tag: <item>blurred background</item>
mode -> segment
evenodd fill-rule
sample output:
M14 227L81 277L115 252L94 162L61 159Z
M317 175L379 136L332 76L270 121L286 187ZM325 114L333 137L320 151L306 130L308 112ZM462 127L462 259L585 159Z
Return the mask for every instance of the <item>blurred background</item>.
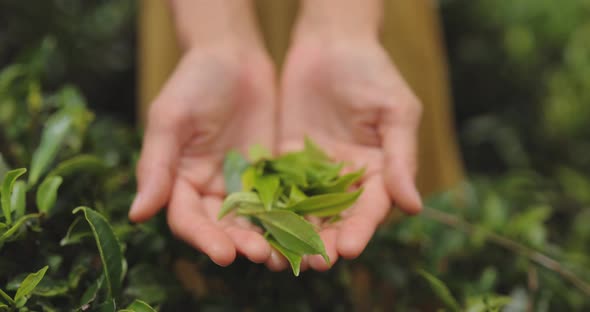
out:
M434 213L382 229L362 258L353 264L345 262L328 274L312 273L295 282L288 276L271 276L243 263L226 272L201 263L201 267L215 283L225 280L221 293L236 294L231 301L239 306L267 307L279 304L294 304L302 310L328 307L345 310L350 303L360 310L395 306L399 309L434 310L427 298L435 296L411 271L416 267L429 267L462 302L489 294L512 297L506 311L582 311L590 309L589 289L590 247L590 0L553 1L549 0L498 1L494 0L440 0L438 4L443 21L454 103L455 126L469 179L460 188L470 191L456 220ZM106 118L128 128L135 122L136 84L136 30L137 2L130 0L56 0L32 1L2 0L0 4L0 70L17 63L26 63L37 76L44 93L50 93L67 84L76 86L98 118ZM265 300L239 292L244 285L232 280L231 273L247 270L246 276L264 281L246 292L265 291L274 284L291 286L289 296L274 291ZM428 203L443 213L454 211L455 200L447 193L432 196ZM220 302L213 292L200 289L197 297L211 308ZM490 232L517 242L517 246L495 242ZM537 251L549 256L557 265L534 256ZM360 279L367 289L350 284ZM389 302L389 293L395 293L395 302ZM0 103L0 116L6 107Z

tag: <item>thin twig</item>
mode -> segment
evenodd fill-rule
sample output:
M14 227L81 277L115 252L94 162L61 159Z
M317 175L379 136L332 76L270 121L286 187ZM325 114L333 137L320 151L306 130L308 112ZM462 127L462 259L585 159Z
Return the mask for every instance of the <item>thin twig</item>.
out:
M430 219L460 230L466 233L471 234L478 232L484 231L488 240L498 245L528 258L532 261L548 269L557 273L563 278L568 281L585 294L590 297L590 284L576 276L576 274L566 268L558 261L544 254L506 237L483 228L469 223L458 217L442 211L431 208L426 208L423 213L424 216Z

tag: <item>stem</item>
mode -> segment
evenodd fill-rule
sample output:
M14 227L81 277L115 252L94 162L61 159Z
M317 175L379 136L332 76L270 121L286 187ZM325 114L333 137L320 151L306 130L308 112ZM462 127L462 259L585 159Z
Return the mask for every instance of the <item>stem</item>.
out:
M544 254L506 237L469 223L458 217L448 213L430 208L426 208L423 213L427 218L460 230L468 234L482 231L486 232L486 238L490 241L513 252L526 257L537 264L557 273L563 278L572 284L586 295L590 297L590 284L576 276L576 274L566 268L556 260Z
M7 294L1 289L0 290L0 297L4 298L10 305L14 305L15 303L14 299Z

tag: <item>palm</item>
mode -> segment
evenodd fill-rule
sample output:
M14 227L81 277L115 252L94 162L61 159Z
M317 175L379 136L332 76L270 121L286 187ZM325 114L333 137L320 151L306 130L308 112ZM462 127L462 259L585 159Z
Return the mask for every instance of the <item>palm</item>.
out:
M178 236L210 256L217 263L225 265L233 261L236 251L257 262L265 261L271 250L260 234L244 220L229 216L221 221L216 220L225 193L222 172L222 164L225 153L232 148L242 150L255 143L271 146L274 134L273 71L263 59L228 59L201 53L185 57L151 109L138 175L140 184L144 175L153 175L149 178L154 180L158 163L169 165L171 181L169 191L153 190L154 202L168 202L168 222L172 231ZM168 196L158 196L164 192Z
M341 46L328 47L308 41L296 44L289 54L283 75L282 86L281 126L280 149L285 151L301 147L304 136L309 136L326 150L330 156L349 165L348 170L366 167L366 173L361 183L364 188L364 192L358 203L343 214L343 220L337 223L324 226L321 235L331 259L335 261L339 255L346 257L356 257L364 248L379 223L384 219L392 203L385 182L386 177L384 173L389 167L385 162L391 158L386 149L388 144L384 138L390 133L392 112L396 109L389 98L397 94L404 95L409 90L396 72L383 50L377 45L358 49ZM308 260L313 268L321 270L328 268L319 257L314 256Z

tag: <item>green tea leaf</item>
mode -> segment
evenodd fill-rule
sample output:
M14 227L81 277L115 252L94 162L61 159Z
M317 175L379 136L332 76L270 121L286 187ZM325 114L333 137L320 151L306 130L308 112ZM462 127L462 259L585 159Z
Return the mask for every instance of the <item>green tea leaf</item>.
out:
M115 312L116 310L116 305L114 299L110 298L104 302L97 306L95 310L97 312Z
M329 263L329 258L327 254L323 243L319 235L315 230L313 225L300 216L291 211L283 210L274 210L252 214L260 220L266 230L284 247L298 254L321 254L327 263Z
M48 268L48 265L43 268L35 273L29 274L22 282L14 297L14 301L18 301L31 293L43 278Z
M276 200L278 196L280 185L280 180L278 176L274 175L264 175L262 176L257 176L254 181L254 188L258 193L263 204L266 210L271 210L273 204Z
M63 179L59 176L48 176L40 185L37 191L36 196L37 207L40 213L49 214L54 206L57 198L57 193L58 189L62 183Z
M418 275L419 274L425 279L426 279L435 293L443 302L450 310L458 312L462 310L458 302L453 296L450 291L444 283L433 275L426 271L421 269L417 270Z
M92 237L93 235L91 228L88 226L87 222L82 222L83 218L80 217L75 219L69 227L64 238L60 242L60 246L64 246L79 243L84 239L88 237Z
M119 242L107 220L99 213L87 207L78 207L72 212L75 214L81 211L83 212L86 220L91 228L98 247L108 288L108 297L111 298L119 294L121 287L121 281L123 269L122 264L122 260L123 258Z
M304 140L304 152L307 157L311 160L325 162L329 162L330 160L326 153L320 148L308 137L307 136Z
M300 267L302 259L302 255L292 251L284 247L280 244L271 236L267 236L266 238L269 243L274 249L278 251L289 261L292 271L295 276L299 276L300 272Z
M260 144L256 144L252 146L251 146L248 152L248 157L251 162L256 162L263 159L268 159L272 157L272 153L264 146Z
M287 205L293 205L302 201L308 198L308 196L304 193L295 185L291 185L291 187L289 195L289 199Z
M127 310L135 312L155 312L157 311L150 306L150 305L143 301L139 300L135 300L126 308Z
M41 215L39 214L30 214L22 217L15 222L14 225L5 232L0 236L0 245L7 240L18 231L23 224L30 219L37 218Z
M480 296L468 298L466 303L467 307L466 312L479 312L500 311L507 305L511 303L513 299L508 296L501 296L493 295L491 296Z
M3 177L9 170L9 168L4 159L2 155L2 153L0 153L0 176Z
M224 160L223 166L223 170L226 192L228 194L242 190L242 175L244 171L248 168L249 164L247 160L238 152L233 150L228 152Z
M27 187L25 181L16 181L13 187L11 198L11 208L15 213L15 219L20 219L25 214L26 210L26 195Z
M72 126L73 120L71 115L64 113L56 113L46 122L40 144L33 154L31 165L31 173L29 176L29 185L34 185L45 171L54 159L62 146L69 131Z
M220 211L218 217L219 220L232 211L237 208L258 207L263 207L262 202L257 194L252 192L235 192L237 193L232 193L228 196L226 198L223 203Z
M331 182L316 186L310 189L310 192L316 194L327 193L331 193L346 192L353 185L363 177L365 170L364 168L359 170L345 175L337 178L337 179Z
M306 173L307 162L301 153L288 153L269 161L268 162L269 167L276 171L283 181L290 182L287 186L294 184L303 187L307 187L308 183Z
M241 183L242 187L241 190L245 192L248 192L253 190L254 188L255 180L257 176L256 167L252 166L249 166L243 173L241 177Z
M104 277L105 275L103 274L89 287L86 290L82 295L80 301L80 305L82 310L87 310L87 306L91 303L95 301L101 288L104 281Z
M354 192L344 193L337 193L318 195L309 197L306 199L301 201L294 205L286 207L290 210L299 214L308 214L320 217L324 217L333 216L338 214L352 205L358 198L362 192L362 188Z
M7 172L4 177L2 185L2 189L0 190L1 202L2 210L7 224L10 225L12 222L12 215L11 213L13 210L11 206L11 196L13 189L15 181L27 171L25 168L18 168L20 169L15 169Z
M66 177L74 173L87 172L99 172L103 171L107 167L103 160L93 155L78 155L74 157L64 161L59 164L52 170L48 173L47 177L56 176Z

